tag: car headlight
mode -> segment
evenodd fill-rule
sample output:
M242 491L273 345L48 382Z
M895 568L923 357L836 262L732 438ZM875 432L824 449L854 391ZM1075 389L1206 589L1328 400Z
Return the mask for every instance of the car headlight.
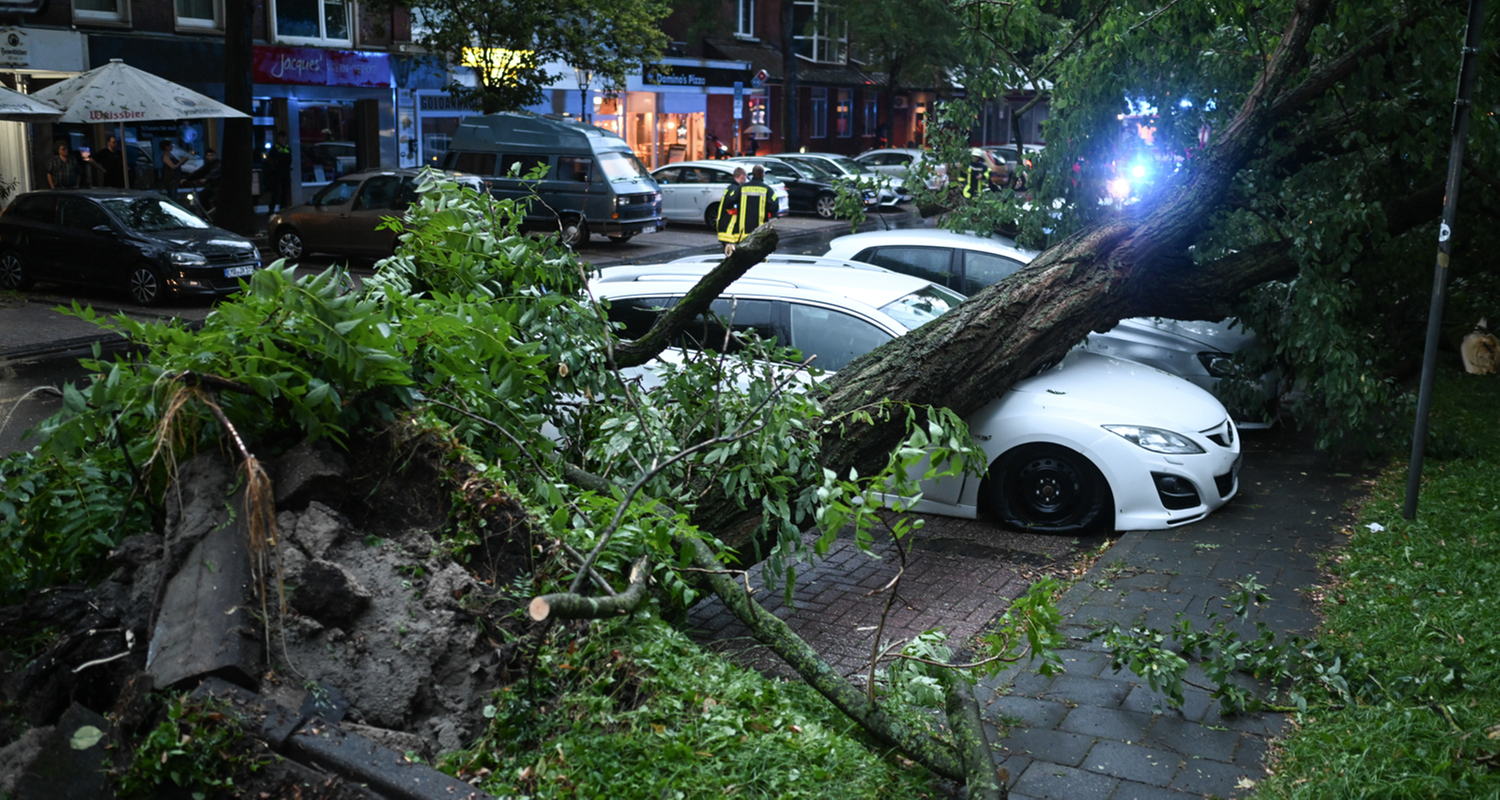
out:
M178 266L206 266L208 262L205 256L195 252L180 251L169 253L169 259L172 264Z
M1180 434L1167 430L1153 427L1120 425L1104 425L1103 428L1142 448L1153 452L1178 455L1193 454L1201 454L1206 451L1192 440Z
M1232 355L1223 352L1205 351L1197 354L1200 361L1209 375L1216 378L1228 378L1237 375Z

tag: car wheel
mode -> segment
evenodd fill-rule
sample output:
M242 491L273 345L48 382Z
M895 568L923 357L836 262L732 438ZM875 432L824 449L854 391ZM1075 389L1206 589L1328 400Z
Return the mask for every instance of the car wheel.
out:
M571 248L576 248L587 243L590 238L590 233L586 222L580 216L571 216L564 219L560 228L561 240L563 244Z
M625 244L633 238L634 234L622 234L616 235L609 236L610 241L615 244Z
M152 267L144 264L133 266L129 274L127 288L131 299L140 306L152 306L159 305L162 301L166 292L166 287L158 271Z
M836 209L836 196L832 194L819 194L815 201L814 210L818 217L825 219L833 219Z
M275 241L275 248L278 254L284 259L293 260L299 259L304 253L304 244L298 232L293 229L285 229L277 233Z
M719 206L717 202L708 207L705 213L704 218L705 222L710 229L717 230Z
M0 255L0 288L19 291L28 289L33 285L34 281L20 254L13 251L8 251Z
M1075 451L1053 444L1031 444L1018 447L1001 456L992 465L982 493L1005 524L1018 528L1060 533L1092 531L1112 522L1112 496L1106 480L1090 460Z

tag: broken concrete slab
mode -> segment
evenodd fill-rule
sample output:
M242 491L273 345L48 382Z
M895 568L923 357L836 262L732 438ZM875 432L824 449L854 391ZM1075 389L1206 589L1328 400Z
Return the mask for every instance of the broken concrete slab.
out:
M309 762L350 779L358 781L393 800L431 800L437 798L459 798L463 800L494 800L491 796L424 764L407 760L404 756L362 737L320 720L314 719L304 722L289 738L287 752L301 761Z
M334 562L316 559L302 569L299 582L288 599L293 608L327 626L342 627L351 622L370 605L372 595L349 570Z
M111 726L102 715L75 704L65 713L58 723L44 738L35 759L25 767L9 796L12 800L58 800L62 798L96 798L106 800L115 796L107 771L110 765L108 756Z
M313 559L323 559L330 549L338 543L350 526L348 520L332 508L320 502L312 502L303 513L295 515L295 528L283 531L283 536L294 542ZM288 515L284 514L278 517L278 525Z
M494 800L491 796L419 762L410 761L402 754L374 740L317 717L307 718L253 692L219 679L209 679L192 694L196 697L212 697L226 703L240 719L250 733L265 741L287 758L323 769L365 786L380 796L394 800L433 800L455 798L470 800ZM387 740L399 744L411 744L416 736L359 726L361 730L393 735Z
M344 456L325 443L310 443L305 440L272 462L269 472L273 480L276 507L287 509L303 509L314 501L335 502L344 495L347 462Z
M227 524L215 526L199 539L166 588L148 649L147 668L160 688L210 673L218 674L247 687L254 687L264 669L260 627L251 610L258 604L251 568L244 498L246 490L242 488L226 501L236 512ZM206 498L212 494L196 481L178 481L184 493ZM224 509L228 476L226 472L220 485L219 508ZM195 518L195 524L210 524L211 515ZM189 530L182 536L194 536ZM183 524L190 522L185 514Z

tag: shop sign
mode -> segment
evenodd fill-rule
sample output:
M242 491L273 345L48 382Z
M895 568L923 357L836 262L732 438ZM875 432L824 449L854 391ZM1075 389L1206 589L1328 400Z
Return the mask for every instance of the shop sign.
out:
M742 84L749 78L748 69L733 69L707 66L674 64L651 63L643 66L642 83L648 85L695 87L699 88L714 87L731 87L737 82Z
M254 50L253 81L260 84L283 84L358 87L389 87L393 85L388 53L318 49L302 47L256 46Z
M24 29L14 28L2 28L0 32L0 65L7 66L30 66L30 49L29 34Z

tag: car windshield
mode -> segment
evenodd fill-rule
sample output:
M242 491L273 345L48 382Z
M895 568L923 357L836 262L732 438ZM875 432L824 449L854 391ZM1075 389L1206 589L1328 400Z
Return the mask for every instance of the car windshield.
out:
M838 177L842 174L837 169L831 165L823 164L811 159L798 159L794 167L806 170L818 178Z
M179 229L205 229L212 227L201 218L179 205L163 197L135 197L131 198L111 198L102 200L103 205L128 229L134 232L150 232Z
M763 167L767 175L782 179L798 180L807 177L798 166L785 162L755 162Z
M913 330L941 316L954 308L965 300L964 296L936 284L930 284L881 307L881 310L900 323L909 330Z
M615 182L641 179L650 177L646 170L633 154L625 152L607 152L598 154L599 165L603 173L610 182Z

